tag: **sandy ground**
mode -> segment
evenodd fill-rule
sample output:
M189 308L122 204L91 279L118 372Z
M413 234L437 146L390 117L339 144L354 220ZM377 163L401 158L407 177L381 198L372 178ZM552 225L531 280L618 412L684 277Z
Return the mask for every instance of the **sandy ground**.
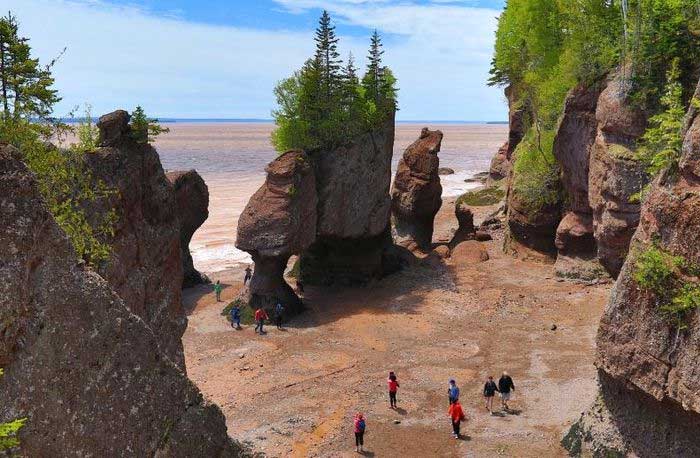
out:
M567 455L558 443L564 431L593 400L595 394L594 335L611 286L559 282L554 278L551 266L514 260L500 252L500 237L485 244L492 259L480 264L466 265L447 261L417 266L365 287L339 290L307 288L307 312L291 321L282 332L270 327L266 336L257 336L250 326L239 332L230 328L208 286L186 290L184 299L191 312L184 340L188 373L208 398L222 407L231 435L270 457L355 456L352 416L357 410L366 414L365 456L444 457L479 456L547 457ZM481 392L486 375L498 376L502 370L509 370L517 387L511 413L492 415L484 408ZM464 438L454 440L447 414L447 382L452 376L457 379L468 420L463 426ZM445 203L436 223L436 240L447 239L456 224L451 201ZM387 371L395 370L400 382L397 410L390 410L386 390ZM240 287L240 271L218 273L226 284L223 299L231 299Z

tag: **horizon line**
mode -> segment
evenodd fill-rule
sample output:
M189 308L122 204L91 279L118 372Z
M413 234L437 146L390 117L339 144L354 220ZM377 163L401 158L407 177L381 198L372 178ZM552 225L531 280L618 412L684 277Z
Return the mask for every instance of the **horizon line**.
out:
M161 123L210 122L215 122L222 123L226 122L237 123L274 123L274 119L264 118L190 118L168 117L156 117L154 119ZM424 120L418 119L416 120L396 120L396 124L405 123L433 123L456 124L508 124L508 120ZM81 117L73 118L59 118L61 122L74 123L83 121L87 118ZM93 117L93 122L97 122L100 117Z

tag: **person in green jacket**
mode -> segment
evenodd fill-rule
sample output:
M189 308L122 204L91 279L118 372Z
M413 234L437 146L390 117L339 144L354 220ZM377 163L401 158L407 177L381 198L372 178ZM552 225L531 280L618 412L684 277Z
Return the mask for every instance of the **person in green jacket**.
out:
M214 291L216 295L216 300L217 302L221 302L221 293L223 289L222 284L221 286L220 280L217 280L214 286Z

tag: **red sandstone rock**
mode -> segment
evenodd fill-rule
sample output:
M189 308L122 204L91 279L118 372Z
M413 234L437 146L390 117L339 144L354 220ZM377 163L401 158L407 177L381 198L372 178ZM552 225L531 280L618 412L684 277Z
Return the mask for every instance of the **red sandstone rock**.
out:
M34 176L19 159L19 153L11 147L0 147L0 257L0 365L5 370L0 382L0 423L21 417L28 419L20 434L20 455L35 457L83 456L107 457L122 456L192 457L196 456L239 457L242 450L227 437L225 420L220 410L207 402L170 356L172 348L159 342L163 335L151 329L146 316L138 316L102 277L80 265L70 241L53 219L40 195Z
M439 160L438 156L443 136L441 131L430 131L425 127L421 132L419 139L408 147L398 165L392 192L392 211L395 233L395 240L399 243L413 241L423 250L429 250L432 242L433 227L434 219L442 204L441 194L442 190L438 173L439 167Z
M206 184L200 175L195 170L167 172L166 176L173 186L180 220L180 244L183 267L183 289L202 283L209 283L208 279L194 268L192 257L189 248L189 244L194 233L208 218L209 193Z
M474 264L487 261L490 259L487 251L481 243L477 241L472 240L470 241L465 241L460 243L451 250L451 259L453 263L458 265L463 264Z

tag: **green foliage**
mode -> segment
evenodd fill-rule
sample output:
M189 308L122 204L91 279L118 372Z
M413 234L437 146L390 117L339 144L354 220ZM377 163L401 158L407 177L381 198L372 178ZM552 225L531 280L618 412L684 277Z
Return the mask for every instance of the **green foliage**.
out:
M664 170L671 169L672 173L676 169L680 157L683 140L682 135L683 121L686 111L682 98L683 89L679 81L680 73L678 59L675 59L667 73L665 91L660 101L662 107L664 111L650 118L648 127L641 140L641 144L638 150L638 157L647 164L648 173L653 176Z
M691 264L681 256L675 256L653 244L638 254L633 273L633 279L643 289L652 293L656 296L659 310L673 321L679 332L687 327L685 320L687 314L700 307L700 283L698 283L697 275L700 268Z
M396 108L396 79L390 70L382 64L382 44L377 32L372 36L367 71L363 78L359 78L353 57L349 57L347 65L343 66L337 50L338 41L328 13L323 11L316 34L316 51L314 57L310 59L292 76L279 82L274 91L278 107L272 113L277 126L271 137L272 143L280 153L290 149L304 149L310 151L334 148L348 142L357 136L375 129L392 116Z
M137 106L135 110L131 113L130 124L132 138L138 143L144 144L155 141L155 138L161 134L169 132L169 128L164 128L159 124L157 119L148 118L141 106Z
M75 130L78 141L70 147L75 150L81 152L92 152L97 148L97 144L99 133L99 131L92 118L91 105L86 104L85 107L84 117L79 122Z
M113 235L113 228L116 217L114 212L109 212L97 221L89 221L84 209L94 202L108 197L111 193L104 184L94 179L84 163L82 156L84 151L94 148L95 132L90 120L78 127L79 144L69 150L61 150L49 144L48 140L64 131L66 126L49 119L54 104L60 99L52 88L51 67L55 61L44 67L39 67L39 60L31 58L31 49L26 38L19 37L17 23L12 15L0 19L0 104L3 109L0 118L0 142L5 142L18 148L23 156L23 160L36 176L39 189L57 223L66 233L75 247L78 257L93 265L109 258L110 248L106 241Z
M457 205L464 204L470 206L487 206L499 203L505 196L505 191L498 187L493 187L485 188L480 190L465 192L467 193L461 195L456 201Z
M27 418L22 418L4 423L0 423L0 451L4 451L9 450L20 445L18 436L19 430L25 425ZM0 367L0 376L3 376L3 371Z
M559 178L559 166L553 154L553 146L555 131L545 131L538 133L535 128L531 128L514 152L515 159L513 167L513 190L528 211L534 214L548 206L557 204L561 199L561 186Z
M233 307L237 305L240 307L241 323L248 325L255 323L254 316L254 310L248 306L239 299L236 300L231 302L222 310L221 315L226 317L227 321L231 321L230 311Z

